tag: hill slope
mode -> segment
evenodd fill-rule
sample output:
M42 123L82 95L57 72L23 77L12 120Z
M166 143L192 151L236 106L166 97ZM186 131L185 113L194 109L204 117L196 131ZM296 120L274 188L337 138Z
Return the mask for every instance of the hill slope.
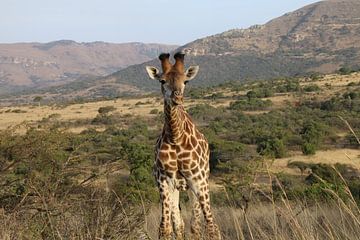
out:
M267 79L279 76L291 76L314 71L325 73L333 72L343 65L360 66L360 1L347 0L345 1L322 1L305 7L277 18L263 25L256 25L246 29L235 29L212 36L197 40L179 48L188 54L187 63L200 65L200 70L197 80L192 84L199 85L212 85L234 80L255 79ZM158 61L154 60L143 64L132 66L113 74L109 78L121 83L131 84L142 89L152 90L158 87L147 79L144 69L145 65L159 65Z
M104 76L120 69L147 61L157 56L160 52L173 50L176 46L156 44L130 43L118 44L100 42L84 43L80 43L68 40L63 40L47 43L30 43L0 44L0 92L7 89L21 86L24 87L41 87L52 84L62 84L73 80L83 75Z

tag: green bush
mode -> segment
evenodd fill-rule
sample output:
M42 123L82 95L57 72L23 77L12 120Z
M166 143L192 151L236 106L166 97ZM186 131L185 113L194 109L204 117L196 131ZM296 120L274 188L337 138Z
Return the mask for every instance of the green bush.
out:
M280 158L285 157L287 152L286 149L285 144L284 146L283 140L276 138L272 138L268 139L265 139L262 141L258 143L257 151L262 155L269 157L276 158Z
M298 79L287 79L285 83L286 84L276 84L275 88L274 86L275 92L283 93L292 92L297 92L301 89L300 84Z
M314 155L316 152L316 146L314 144L306 142L304 142L302 146L302 151L304 155Z

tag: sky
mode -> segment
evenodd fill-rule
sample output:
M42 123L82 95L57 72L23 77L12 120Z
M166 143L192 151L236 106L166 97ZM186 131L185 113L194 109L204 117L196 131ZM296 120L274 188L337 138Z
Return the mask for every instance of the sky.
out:
M0 0L0 43L29 42L46 42L64 39L86 42L101 41L117 43L129 42L161 43L182 45L197 39L236 28L246 28L255 24L263 24L274 18L317 1L311 0L180 0L176 1L166 0Z

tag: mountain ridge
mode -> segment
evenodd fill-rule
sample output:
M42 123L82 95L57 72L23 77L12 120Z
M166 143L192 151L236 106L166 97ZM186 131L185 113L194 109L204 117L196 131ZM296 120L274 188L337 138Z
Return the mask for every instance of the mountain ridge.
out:
M342 66L360 66L360 1L345 0L341 1L323 1L311 4L273 19L262 25L255 25L246 29L234 29L193 41L177 49L184 51L187 55L187 65L193 64L200 65L200 70L197 80L192 83L197 86L209 86L218 84L228 81L241 81L251 79L265 79L301 75L313 72L328 73L334 72ZM158 88L148 81L144 69L145 65L152 65L159 66L157 59L139 65L135 65L111 74L109 77L120 83L129 83L141 89L148 90L154 90Z
M118 70L129 66L147 61L155 57L159 53L163 51L170 51L178 46L152 43L148 44L136 42L126 43L88 42L84 42L80 43L72 40L59 40L46 43L39 43L35 42L27 43L11 43L0 44L0 88L33 87L43 87L48 85L61 84L73 81L84 75L104 76Z

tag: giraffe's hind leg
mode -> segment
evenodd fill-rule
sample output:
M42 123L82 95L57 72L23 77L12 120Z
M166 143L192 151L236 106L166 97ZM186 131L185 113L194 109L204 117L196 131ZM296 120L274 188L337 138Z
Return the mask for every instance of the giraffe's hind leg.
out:
M161 213L161 218L159 230L159 239L162 240L171 240L172 238L171 214L171 198L170 187L168 182L165 178L161 178L164 180L158 181L159 192L160 190L161 209L162 215Z

